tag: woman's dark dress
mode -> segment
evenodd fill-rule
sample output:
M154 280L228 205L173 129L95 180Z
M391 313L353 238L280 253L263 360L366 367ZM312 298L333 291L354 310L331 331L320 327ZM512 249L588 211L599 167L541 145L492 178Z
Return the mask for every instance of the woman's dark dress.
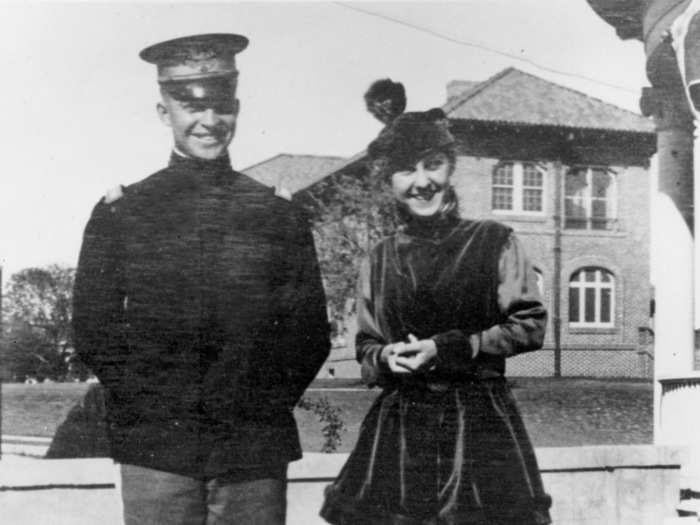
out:
M542 347L546 318L533 271L510 229L497 222L445 218L427 225L414 224L376 245L361 273L358 315L357 355L367 384L384 387L364 421L355 448L334 484L328 487L321 515L332 524L422 524L543 525L551 522L548 511L551 501L543 488L534 452L504 376L506 357ZM438 352L435 367L419 376L394 376L378 358L384 345L407 340L409 333L420 339L434 338Z

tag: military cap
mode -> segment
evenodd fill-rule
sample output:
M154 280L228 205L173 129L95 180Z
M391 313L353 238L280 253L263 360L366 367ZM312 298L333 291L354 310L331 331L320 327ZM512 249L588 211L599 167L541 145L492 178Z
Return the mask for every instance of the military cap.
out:
M188 36L157 43L142 50L139 55L144 60L157 66L159 85L176 98L196 100L219 97L223 94L230 94L235 87L238 72L236 68L235 55L247 47L248 39L242 35L221 33L214 33Z

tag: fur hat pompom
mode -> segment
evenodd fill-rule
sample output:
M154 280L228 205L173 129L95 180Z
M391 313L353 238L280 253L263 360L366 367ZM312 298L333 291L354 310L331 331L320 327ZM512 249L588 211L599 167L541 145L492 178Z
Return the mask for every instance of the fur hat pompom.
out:
M406 94L403 84L398 82L394 82L389 78L376 80L369 88L364 97L367 110L376 118L381 122L386 125L390 124L393 120L405 111L406 105Z

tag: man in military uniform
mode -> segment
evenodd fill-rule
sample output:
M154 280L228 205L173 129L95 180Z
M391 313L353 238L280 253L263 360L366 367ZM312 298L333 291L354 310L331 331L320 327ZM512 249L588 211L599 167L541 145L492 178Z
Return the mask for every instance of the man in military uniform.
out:
M124 512L126 524L283 524L286 515L286 464L302 455L292 409L328 355L330 344L324 296L308 221L295 205L232 168L226 150L234 135L238 112L236 54L247 46L247 38L230 34L209 34L175 39L145 48L139 56L156 65L162 98L156 107L161 120L173 130L174 146L168 167L134 184L109 193L96 204L85 230L74 292L74 323L76 350L105 386L112 455L121 465Z

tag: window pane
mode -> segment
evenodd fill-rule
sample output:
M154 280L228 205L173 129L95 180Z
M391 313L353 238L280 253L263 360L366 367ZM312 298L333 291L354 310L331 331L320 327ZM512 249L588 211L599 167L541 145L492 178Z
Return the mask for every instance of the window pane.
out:
M608 220L610 218L608 214L608 205L606 200L598 199L592 199L592 218L591 225L592 229L602 230L608 228L610 224Z
M611 322L611 289L607 288L601 289L601 317L600 322L607 323Z
M601 169L592 169L592 198L607 198L611 197L610 193L611 191L613 178L612 175L605 170Z
M591 219L591 229L596 230L604 230L611 229L612 223L607 219L599 218Z
M604 282L611 282L611 275L609 272L605 271L601 271L601 281Z
M569 229L587 229L587 219L583 218L578 218L566 217L564 225L564 228Z
M584 306L585 310L585 322L590 323L595 322L595 288L585 288Z
M493 188L492 201L492 209L497 210L512 210L513 206L513 188L506 188L496 187Z
M607 200L594 199L592 202L592 216L595 218L607 218Z
M523 192L523 211L542 211L542 190L536 189L524 189Z
M585 276L584 279L587 282L595 282L595 278L596 270L592 269L586 269L584 273Z
M513 185L513 167L512 163L502 163L496 167L493 173L493 184L498 185Z
M543 183L543 175L534 165L530 164L523 164L523 185L531 187L542 187Z
M568 198L568 196L565 200L565 213L566 217L579 218L586 218L586 211L582 201L577 198Z
M587 227L586 212L585 208L581 199L575 197L571 198L567 197L565 200L565 228L576 229L584 229Z
M569 290L569 322L579 322L579 289L572 287Z
M587 186L586 173L586 169L576 169L567 173L565 181L565 196L570 197L577 196L582 199Z

